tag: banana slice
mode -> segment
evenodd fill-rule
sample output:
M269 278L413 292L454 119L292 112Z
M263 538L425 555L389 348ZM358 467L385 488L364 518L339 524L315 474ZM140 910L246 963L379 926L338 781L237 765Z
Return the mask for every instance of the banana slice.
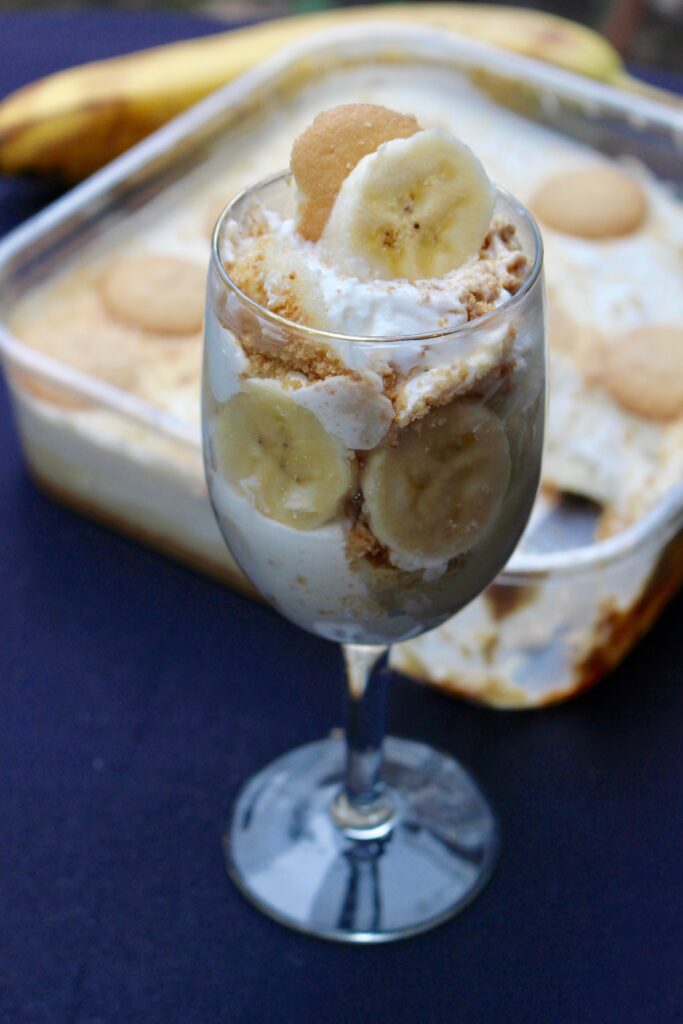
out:
M509 484L511 463L508 441L501 418L487 408L470 399L459 399L436 411L402 432L396 447L383 447L369 455L362 476L361 483L372 532L389 549L391 562L399 568L408 570L435 567L472 548L496 519Z
M483 166L467 146L444 131L434 129L384 143L377 151L362 158L342 184L321 239L324 255L332 263L354 276L387 279L406 278L412 280L441 277L478 251L488 231L493 210L495 194Z
M218 417L214 439L218 471L230 482L251 498L256 508L264 515L286 525L302 530L314 529L336 516L353 483L350 458L342 446L328 434L314 414L297 403L275 381L256 379L245 382L241 391L230 399Z

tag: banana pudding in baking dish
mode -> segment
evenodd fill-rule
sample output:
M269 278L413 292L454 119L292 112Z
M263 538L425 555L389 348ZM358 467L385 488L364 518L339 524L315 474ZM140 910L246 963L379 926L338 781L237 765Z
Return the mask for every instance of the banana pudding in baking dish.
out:
M321 110L341 102L382 104L408 112L425 131L451 131L476 151L491 179L515 193L536 215L543 233L550 316L551 386L543 494L525 544L547 551L554 538L544 527L557 496L566 493L596 502L598 535L613 536L637 522L683 475L683 407L679 389L681 359L683 214L680 202L640 163L609 158L586 145L500 106L454 65L368 60L338 69L270 98L251 123L238 129L216 153L134 216L126 233L104 235L86 256L70 257L60 274L27 292L12 310L11 330L25 345L100 380L128 398L132 415L142 405L170 429L163 435L43 380L18 370L11 377L25 446L34 474L55 493L239 583L210 513L198 451L202 305L211 230L225 201L245 184L289 163L291 141ZM413 673L495 703L522 707L566 695L588 679L587 652L611 638L611 624L640 599L654 566L654 555L645 563L625 568L616 593L601 594L593 576L574 591L566 581L542 611L528 586L506 605L499 594L475 601L458 620L395 649L395 662ZM416 306L414 290L381 285L373 303L364 302L361 318L350 294L322 272L306 287L307 269L294 289L280 288L290 271L273 252L270 287L280 291L285 315L313 295L321 326L342 307L365 335L367 309L373 308L371 330L381 329L382 317L419 309L427 334L444 318L484 313L500 288L515 287L515 251L495 223L488 247L486 281L472 288L460 278L444 303L441 291ZM409 430L426 373L398 382L386 399ZM340 406L352 397L320 394L322 382L298 389L295 377L307 369L291 365L291 398L308 389L314 402ZM499 338L464 371L477 376L476 360L490 358L490 367L505 365L505 341ZM378 432L389 409L377 400L372 428ZM245 275L259 251L242 254ZM595 520L592 516L583 543L593 541ZM257 353L266 372L269 353Z

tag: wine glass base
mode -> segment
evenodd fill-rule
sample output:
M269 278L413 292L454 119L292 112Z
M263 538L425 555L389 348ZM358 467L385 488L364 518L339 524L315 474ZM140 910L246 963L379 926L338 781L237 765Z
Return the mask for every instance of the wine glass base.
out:
M284 925L315 936L344 942L373 943L392 941L426 931L458 913L479 894L490 878L498 856L498 829L490 807L467 772L453 759L416 742L389 738L385 741L384 777L396 810L394 825L383 838L351 839L334 823L329 808L343 781L344 745L340 738L332 738L305 745L285 754L248 781L238 797L225 846L228 871L242 893L262 911Z

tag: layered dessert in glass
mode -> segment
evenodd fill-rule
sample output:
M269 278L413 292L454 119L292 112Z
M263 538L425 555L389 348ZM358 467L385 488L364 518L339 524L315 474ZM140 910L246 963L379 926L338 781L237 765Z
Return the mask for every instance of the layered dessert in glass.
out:
M383 738L386 675L382 670L390 644L431 630L476 597L503 567L526 525L539 483L545 402L545 339L540 237L531 217L516 200L494 187L473 151L443 129L422 130L415 118L376 105L354 104L326 110L295 141L289 170L258 183L233 200L216 225L207 291L203 401L204 456L210 497L223 537L247 577L277 610L305 629L344 645L348 695L346 745L334 737L289 752L248 781L238 798L226 840L227 866L240 889L265 912L291 927L342 941L383 942L423 931L453 915L480 892L494 868L498 846L495 819L475 783L452 758L412 741Z
M470 601L507 560L527 521L538 483L544 394L541 300L530 315L525 296L507 315L496 314L529 281L532 268L519 236L514 201L494 189L473 153L450 134L437 130L421 131L415 119L361 103L321 114L293 146L292 169L236 202L215 239L220 260L209 282L206 330L205 420L208 425L209 485L215 511L237 561L262 593L291 619L321 635L342 642L383 643L421 634ZM221 267L236 287L226 292Z

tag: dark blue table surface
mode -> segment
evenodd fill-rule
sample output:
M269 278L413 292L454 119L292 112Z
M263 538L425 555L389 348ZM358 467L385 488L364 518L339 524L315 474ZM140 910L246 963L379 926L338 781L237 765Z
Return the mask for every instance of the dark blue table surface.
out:
M537 713L503 714L467 706L397 677L392 695L391 730L430 742L460 756L486 787L503 822L504 848L499 870L483 896L459 918L429 935L387 948L344 948L300 937L277 926L246 905L224 875L220 849L221 828L241 779L286 749L323 734L343 716L338 652L260 608L150 552L69 513L38 495L26 478L5 390L0 391L0 1021L4 1024L212 1024L216 1022L352 1024L665 1024L683 1019L682 817L683 795L683 692L679 598L618 672L574 703ZM190 17L103 12L0 15L0 95L59 66L214 30L218 27ZM36 210L55 193L47 185L0 181L0 234Z

